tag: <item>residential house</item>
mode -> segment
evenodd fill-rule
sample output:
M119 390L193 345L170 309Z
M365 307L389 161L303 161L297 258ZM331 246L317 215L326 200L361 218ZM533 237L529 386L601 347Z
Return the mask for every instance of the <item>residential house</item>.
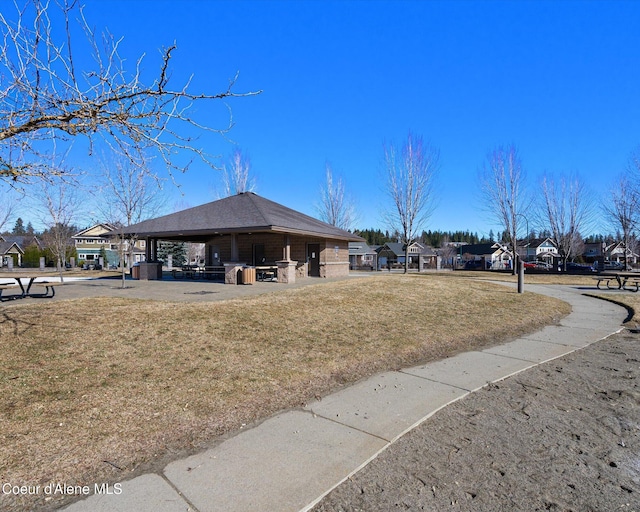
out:
M8 265L8 259L9 257L13 258L13 266L22 266L26 263L23 260L26 248L32 245L37 246L38 250L42 251L45 247L36 235L0 235L0 263L0 267Z
M349 242L349 257L350 269L355 270L373 270L377 269L377 264L378 254L375 249L371 247L364 241L360 242Z
M524 257L524 261L543 261L547 263L553 264L554 258L558 258L558 249L554 242L549 237L545 238L535 238L522 240L518 242L518 247L519 253Z
M459 258L462 264L467 264L467 262L476 262L477 268L499 270L513 268L513 254L508 250L506 246L496 242L491 243L466 245L459 247Z
M101 253L106 254L107 260L104 265L112 265L116 266L120 264L120 254L124 252L125 264L129 265L129 240L120 241L116 238L105 237L106 233L117 233L117 228L111 224L105 223L98 223L73 235L76 250L78 257L78 265L86 264L90 265L98 263ZM136 240L134 244L133 253L133 263L145 261L145 240Z
M24 254L24 250L14 241L9 241L4 237L0 235L0 267L18 267L22 265L22 258Z
M605 242L596 242L594 243L585 243L584 248L583 257L585 261L589 263L593 263L598 260L604 257L607 245Z
M607 246L604 251L605 257L608 261L622 263L626 262L629 265L635 265L640 257L637 252L634 251L632 247L626 249L624 242L616 242Z
M406 255L405 250L407 245L399 242L387 242L378 249L378 258L379 268L386 267L386 268L403 267L405 263ZM409 256L409 267L421 269L425 267L430 267L435 268L437 260L437 255L431 247L419 242L414 242L409 245L408 258Z

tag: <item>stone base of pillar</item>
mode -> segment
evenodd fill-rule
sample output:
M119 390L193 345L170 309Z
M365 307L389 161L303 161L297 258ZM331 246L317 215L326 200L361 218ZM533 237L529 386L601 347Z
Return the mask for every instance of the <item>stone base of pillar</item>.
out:
M295 283L296 277L296 261L282 260L276 262L278 269L277 275L277 279L278 283L289 284Z
M242 269L244 265L240 263L234 262L224 263L225 273L225 284L230 284L234 285L238 284L238 272Z

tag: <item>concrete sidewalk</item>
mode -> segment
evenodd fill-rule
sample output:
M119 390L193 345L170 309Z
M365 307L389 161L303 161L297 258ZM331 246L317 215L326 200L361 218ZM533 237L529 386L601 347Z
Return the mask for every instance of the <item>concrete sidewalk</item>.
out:
M168 511L297 511L310 509L326 494L373 459L401 436L427 419L441 408L484 386L546 361L565 355L619 331L627 313L625 309L609 302L583 296L578 290L566 287L529 285L526 290L559 298L571 304L574 310L557 325L549 326L538 332L485 350L464 353L438 362L374 376L298 410L283 413L239 434L204 452L169 464L161 474L147 474L121 483L121 493L95 495L65 508L68 512L91 511Z

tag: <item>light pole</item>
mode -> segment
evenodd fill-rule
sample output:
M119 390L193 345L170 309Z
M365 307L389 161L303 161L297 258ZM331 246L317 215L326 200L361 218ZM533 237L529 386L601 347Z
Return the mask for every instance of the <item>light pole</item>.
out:
M527 238L527 248L526 255L525 259L528 260L529 249L530 245L530 233L529 228L528 219L525 215L521 213L516 213L516 217L520 216L524 219L526 224Z
M524 289L524 264L522 260L518 257L518 293L523 293ZM528 221L527 217L521 213L517 213L515 217L522 216L526 222L527 234L527 243L526 254L525 259L528 259L529 248L530 244L529 228ZM517 252L517 235L516 238L516 248L514 252Z

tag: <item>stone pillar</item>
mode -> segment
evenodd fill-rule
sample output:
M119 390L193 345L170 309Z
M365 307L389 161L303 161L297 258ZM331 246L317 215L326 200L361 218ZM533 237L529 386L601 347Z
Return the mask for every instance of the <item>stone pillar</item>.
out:
M39 267L41 271L44 271L45 269L45 259L44 257L40 257L39 260Z
M285 284L291 284L295 283L296 277L296 266L297 262L288 260L282 260L276 262L278 268L277 277L277 282Z
M231 284L235 285L238 284L238 272L243 268L242 264L235 262L224 263L225 271L225 284Z
M173 268L173 256L172 254L168 254L167 257L167 266L168 270L172 270Z
M7 267L9 271L12 271L14 266L14 261L12 256L10 254L7 259Z

